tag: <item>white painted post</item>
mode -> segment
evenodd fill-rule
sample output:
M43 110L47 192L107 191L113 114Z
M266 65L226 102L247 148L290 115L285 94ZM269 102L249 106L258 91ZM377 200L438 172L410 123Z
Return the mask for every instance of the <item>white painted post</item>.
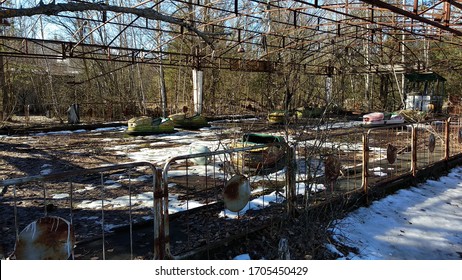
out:
M194 107L194 113L198 115L202 114L203 93L203 71L193 68L192 75L193 73L193 87Z

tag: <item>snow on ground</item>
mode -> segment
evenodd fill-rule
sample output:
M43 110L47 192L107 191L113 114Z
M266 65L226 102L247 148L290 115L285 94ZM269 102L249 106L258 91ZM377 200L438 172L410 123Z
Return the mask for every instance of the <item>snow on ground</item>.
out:
M389 260L439 260L462 259L462 167L458 167L451 170L449 174L437 180L429 180L415 187L401 190L394 194L373 203L368 207L361 208L351 213L345 218L337 222L333 232L337 241L341 243L358 249L358 254L351 253L339 259L364 260L368 259Z

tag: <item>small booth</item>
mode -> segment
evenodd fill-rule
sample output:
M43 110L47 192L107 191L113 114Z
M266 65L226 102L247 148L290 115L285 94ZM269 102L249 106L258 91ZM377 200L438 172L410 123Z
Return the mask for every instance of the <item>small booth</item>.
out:
M405 94L405 109L429 112L434 112L438 113L442 112L443 102L445 95L444 83L446 79L434 72L417 72L405 74L406 81Z

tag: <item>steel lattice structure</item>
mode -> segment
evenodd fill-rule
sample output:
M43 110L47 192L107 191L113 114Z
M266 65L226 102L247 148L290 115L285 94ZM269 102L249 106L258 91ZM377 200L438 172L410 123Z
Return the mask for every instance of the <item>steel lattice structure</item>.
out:
M0 53L5 56L16 57L65 59L69 58L101 60L129 63L146 63L203 68L216 68L236 70L273 72L279 69L279 64L292 65L309 73L320 74L351 73L364 73L390 71L390 67L401 73L410 67L419 67L422 59L411 46L422 40L439 42L443 45L460 45L462 1L433 1L405 0L391 1L367 0L297 1L251 0L218 1L208 0L162 0L158 1L129 1L132 5L124 10L110 1L99 3L80 1L60 1L47 4L39 3L22 9L3 2L0 15L5 26L0 41ZM37 23L41 15L50 15L45 18L54 22L54 39L46 39L33 31L23 37L8 31L8 25L14 26L17 19L26 18ZM394 56L386 62L371 59L371 55L382 56ZM349 61L341 67L334 62L342 57ZM402 63L406 53L406 65Z

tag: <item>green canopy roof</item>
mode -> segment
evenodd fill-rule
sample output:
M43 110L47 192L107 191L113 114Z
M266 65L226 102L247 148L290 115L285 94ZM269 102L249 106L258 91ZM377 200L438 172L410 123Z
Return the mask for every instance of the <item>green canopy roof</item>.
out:
M433 72L427 72L423 73L411 73L405 74L406 79L410 81L411 82L416 82L435 81L445 81L447 80L443 77Z

